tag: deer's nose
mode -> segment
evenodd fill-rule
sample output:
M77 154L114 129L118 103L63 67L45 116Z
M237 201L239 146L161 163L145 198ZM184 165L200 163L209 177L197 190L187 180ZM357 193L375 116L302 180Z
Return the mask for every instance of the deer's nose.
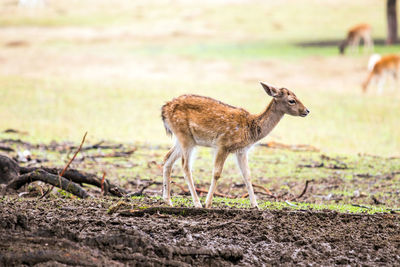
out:
M308 115L310 112L307 108L304 112L303 110L303 112L300 116L304 117Z

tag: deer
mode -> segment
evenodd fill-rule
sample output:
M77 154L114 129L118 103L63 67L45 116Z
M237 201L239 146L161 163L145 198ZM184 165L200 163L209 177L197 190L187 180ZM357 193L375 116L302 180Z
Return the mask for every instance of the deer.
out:
M362 84L362 92L366 93L369 85L373 79L376 79L378 84L378 94L381 94L388 75L392 75L394 80L397 82L398 80L398 76L400 73L400 55L392 54L381 56L377 54L373 54L369 59L368 68L369 72L367 77Z
M242 108L232 106L209 97L194 95L182 95L166 103L161 109L161 116L167 134L175 136L175 143L165 156L163 163L163 199L167 205L173 206L171 199L171 173L174 163L181 157L184 177L188 186L195 208L203 208L201 204L194 185L191 170L192 152L196 146L212 147L215 151L212 179L205 203L205 208L211 208L213 196L216 190L217 182L221 175L226 158L230 153L234 153L245 185L248 191L251 207L259 209L251 182L248 161L248 150L256 143L269 134L285 114L304 117L308 115L309 111L302 103L293 92L285 88L281 88L260 82L265 91L272 99L263 112L259 114L252 114Z
M359 45L361 39L363 39L364 43L364 52L367 48L370 51L372 51L374 46L372 36L371 38L371 33L372 29L370 25L365 23L361 24L359 24L354 26L348 30L347 36L345 40L344 41L340 43L339 48L340 54L344 54L346 47L349 46L352 51L355 52Z

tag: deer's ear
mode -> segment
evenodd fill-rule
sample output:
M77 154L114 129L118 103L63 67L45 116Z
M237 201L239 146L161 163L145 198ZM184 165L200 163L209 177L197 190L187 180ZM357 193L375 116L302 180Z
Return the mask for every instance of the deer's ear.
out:
M279 89L271 85L267 84L263 82L260 82L260 83L263 87L267 94L272 97L278 97L279 93Z

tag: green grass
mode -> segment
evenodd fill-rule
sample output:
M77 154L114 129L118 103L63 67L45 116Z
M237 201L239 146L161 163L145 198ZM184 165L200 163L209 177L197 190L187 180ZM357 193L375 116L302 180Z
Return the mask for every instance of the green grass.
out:
M45 9L29 10L19 9L11 4L5 5L0 17L0 25L5 28L15 27L5 33L4 41L27 40L27 47L3 47L1 54L0 82L1 114L0 129L14 128L30 132L26 139L37 142L69 140L78 142L85 131L89 132L88 141L93 142L104 139L160 145L169 144L160 119L160 107L167 101L181 94L192 93L210 96L236 106L243 107L254 113L260 112L270 101L258 84L258 80L264 80L293 89L311 111L308 118L285 117L267 139L292 144L311 144L326 152L347 154L368 153L386 156L400 155L399 96L398 92L387 90L383 96L377 96L372 87L370 94L360 95L360 84L366 75L365 68L368 57L362 54L340 57L335 46L319 47L300 47L295 43L342 39L348 27L358 22L368 22L374 27L374 38L384 38L386 34L384 2L378 0L334 1L315 2L306 0L282 2L272 1L228 4L218 3L162 3L154 0L145 4L122 1L63 1L52 3ZM384 54L399 51L399 46L378 46L375 51ZM39 27L37 36L31 32L31 27ZM0 134L0 138L8 138L7 134ZM85 35L86 30L94 34ZM339 64L337 68L327 68Z
M242 106L254 113L260 112L270 100L257 83L251 85L236 83L198 83L194 86L186 82L166 81L160 84L149 81L134 81L130 84L114 86L97 85L92 83L63 81L59 79L33 79L0 76L1 91L0 96L7 105L0 106L0 112L5 119L0 122L0 129L12 128L29 131L28 139L36 142L56 140L72 140L78 142L85 131L89 132L88 140L93 142L103 139L128 142L145 142L157 144L170 144L169 138L165 134L160 117L160 108L167 100L184 93L194 93L211 96L237 106ZM297 93L312 112L308 118L285 117L266 140L274 139L284 143L296 144L300 143L311 144L326 151L355 154L359 152L384 155L395 155L400 150L397 102L391 95L377 97L371 96L360 96L354 93L328 92L323 91L313 92L306 89ZM236 92L233 94L226 94L227 90Z
M301 210L322 211L335 211L341 213L364 214L389 213L393 210L385 207L370 206L358 205L360 206L344 204L318 204L295 202L281 202L259 201L258 202L260 210L290 210L297 211ZM213 202L213 208L222 208L245 209L250 209L250 201L247 199L233 199L217 197L214 197ZM148 205L143 206L143 201L146 202L152 201L155 203L159 203L163 200L159 197L146 198L142 197L132 197L133 202L129 203L136 208L144 209L151 207ZM193 207L191 199L187 197L173 197L172 202L175 207ZM200 200L204 203L205 197Z

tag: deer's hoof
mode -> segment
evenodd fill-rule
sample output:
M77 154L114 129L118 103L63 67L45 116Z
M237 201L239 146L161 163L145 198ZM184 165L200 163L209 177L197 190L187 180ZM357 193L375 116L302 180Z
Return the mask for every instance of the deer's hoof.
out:
M202 208L202 207L201 203L194 203L195 208Z
M173 207L173 205L171 199L164 199L164 202L168 205L172 207Z

